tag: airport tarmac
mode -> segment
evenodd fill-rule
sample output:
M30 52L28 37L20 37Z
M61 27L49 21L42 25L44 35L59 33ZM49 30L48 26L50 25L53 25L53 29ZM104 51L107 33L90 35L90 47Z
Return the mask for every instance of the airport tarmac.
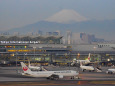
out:
M17 67L0 67L0 85L1 86L1 84L5 84L7 85L9 83L15 84L14 86L16 85L15 81L16 82L20 85L22 83L28 84L31 83L31 86L40 85L38 86L43 85L52 86L55 85L55 86L58 85L56 86L61 85L66 86L66 85L70 86L68 85L72 86L71 85L73 86L80 85L84 86L83 85L86 86L86 84L94 85L97 84L101 86L105 86L107 85L107 86L111 85L115 85L115 74L106 74L107 69L111 67L102 67L102 72L91 72L87 71L83 72L82 71L78 72L80 73L79 75L80 79L75 78L77 79L75 79L65 78L57 80L57 81L55 80L51 81L53 80L48 80L45 78L36 78L28 77L20 75L20 71L21 73L22 71L21 67L15 68ZM78 71L81 69L74 67L66 67L62 66L64 67L54 66L46 66L44 67L48 70L68 70L70 69ZM18 69L18 71L15 70ZM8 83L3 83L6 82ZM33 81L33 85L32 83ZM34 84L35 83L37 84ZM85 85L84 84L85 82ZM105 85L104 84L105 82Z

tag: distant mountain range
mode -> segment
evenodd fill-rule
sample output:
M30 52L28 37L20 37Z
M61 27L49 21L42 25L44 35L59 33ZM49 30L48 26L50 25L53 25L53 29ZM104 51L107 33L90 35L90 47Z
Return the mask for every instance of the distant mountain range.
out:
M106 38L109 39L115 36L114 34L115 30L115 20L105 20L101 21L93 20L88 20L90 19L83 17L85 16L82 16L73 10L63 10L59 12L48 18L43 21L35 22L37 23L30 24L26 26L18 28L14 28L8 31L8 32L12 33L15 32L19 32L20 34L24 34L30 32L38 32L38 30L40 30L44 32L45 34L45 32L49 32L58 30L63 33L67 31L68 30L72 31L73 32L84 32L94 34L102 38Z
M44 32L54 31L59 30L62 32L67 32L65 31L69 30L73 32L83 32L96 34L105 35L103 34L109 35L113 35L115 31L115 20L98 21L97 21L91 20L90 21L78 22L70 24L65 24L53 22L41 21L38 22L33 24L30 24L26 26L18 28L15 28L8 31L8 32L12 33L13 32L18 32L22 34L24 34L30 32L35 32L39 30L40 30Z

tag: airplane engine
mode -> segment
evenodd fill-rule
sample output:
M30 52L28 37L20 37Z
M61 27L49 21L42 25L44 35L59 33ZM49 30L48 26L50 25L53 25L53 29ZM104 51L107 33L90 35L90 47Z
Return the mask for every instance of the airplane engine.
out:
M63 78L63 75L59 75L59 78Z

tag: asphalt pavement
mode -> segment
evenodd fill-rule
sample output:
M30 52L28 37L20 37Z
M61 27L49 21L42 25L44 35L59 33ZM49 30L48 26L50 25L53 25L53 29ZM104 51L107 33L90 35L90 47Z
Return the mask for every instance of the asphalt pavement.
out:
M74 67L66 67L62 66L64 67L56 66L44 66L45 69L50 70L69 70L69 69L73 70L80 71L79 73L80 73L79 75L80 79L74 79L66 78L57 80L57 81L55 80L51 81L53 80L48 80L45 78L37 78L27 77L20 74L22 71L21 67L15 68L17 67L0 67L0 86L4 85L5 86L8 84L10 84L7 86L10 86L11 83L11 86L14 86L18 84L18 85L22 85L23 82L23 86L26 86L28 84L30 85L31 82L31 86L40 85L38 86L42 85L41 86L45 85L50 86L60 86L58 85L66 86L66 85L70 86L79 85L90 86L90 85L92 86L98 84L98 86L100 85L101 86L106 86L115 85L115 74L106 74L107 69L112 67L102 67L102 72L91 72L87 71L83 72L78 68ZM6 82L8 83L5 83Z

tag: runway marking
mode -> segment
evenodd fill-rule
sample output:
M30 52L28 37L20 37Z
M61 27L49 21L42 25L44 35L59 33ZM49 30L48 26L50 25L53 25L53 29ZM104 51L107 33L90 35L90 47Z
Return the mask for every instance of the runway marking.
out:
M33 82L0 82L0 86L21 86L19 85L23 86L21 85L26 86L30 86L43 85L47 86L56 85L115 85L115 81L71 81L67 80L66 82L64 81L47 81Z

